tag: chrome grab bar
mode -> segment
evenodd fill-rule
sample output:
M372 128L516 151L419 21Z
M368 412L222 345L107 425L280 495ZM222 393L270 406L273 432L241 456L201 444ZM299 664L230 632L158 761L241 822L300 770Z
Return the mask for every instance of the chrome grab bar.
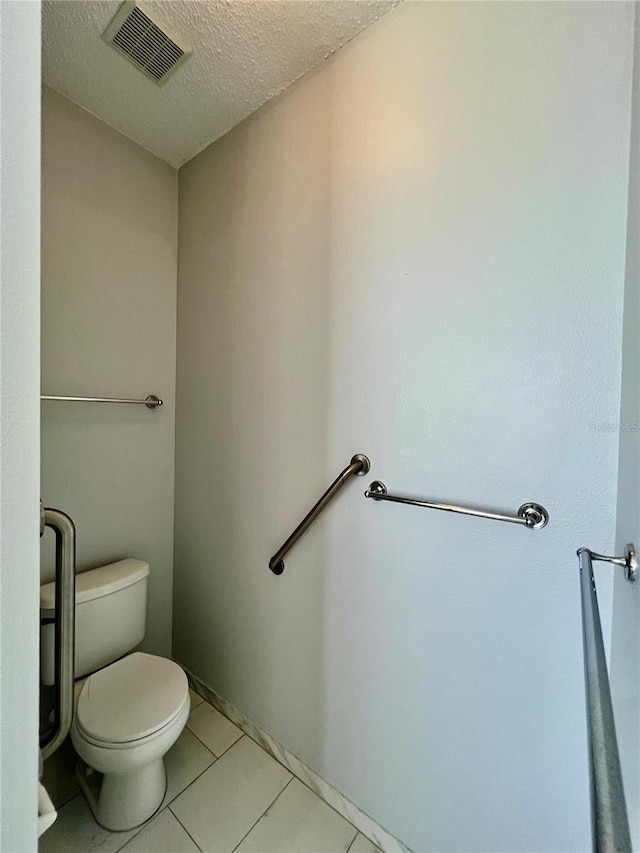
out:
M143 399L110 398L92 397L69 396L41 395L40 400L50 401L77 402L119 403L124 404L144 404L150 409L155 409L163 405L163 400L154 395L150 395Z
M589 757L591 798L592 840L595 853L631 853L632 849L611 697L593 569L591 560L602 560L625 566L627 579L635 580L637 565L634 545L628 545L625 558L611 558L596 554L585 548L578 549L580 579Z
M374 481L364 493L365 497L380 501L387 501L468 515L500 521L522 524L531 529L541 529L548 523L549 517L545 508L538 504L530 502L522 505L518 510L516 515L510 515L453 504L441 503L388 494L385 484L379 481Z
M349 465L342 471L284 543L269 561L269 567L274 574L279 575L284 572L284 557L352 475L362 476L370 471L370 461L364 454L356 454L351 460Z
M55 726L53 731L41 745L42 756L45 760L56 751L68 735L73 717L74 692L75 598L75 527L71 518L60 510L43 508L41 503L41 524L40 535L43 535L45 526L54 530L56 545L55 594Z

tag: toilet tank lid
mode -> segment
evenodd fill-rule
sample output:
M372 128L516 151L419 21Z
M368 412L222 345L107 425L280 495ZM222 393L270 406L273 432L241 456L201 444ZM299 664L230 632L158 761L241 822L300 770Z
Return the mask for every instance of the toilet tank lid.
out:
M123 589L147 577L150 572L149 563L140 560L129 558L93 569L76 575L76 604L99 598ZM40 608L44 610L55 610L55 581L40 586Z

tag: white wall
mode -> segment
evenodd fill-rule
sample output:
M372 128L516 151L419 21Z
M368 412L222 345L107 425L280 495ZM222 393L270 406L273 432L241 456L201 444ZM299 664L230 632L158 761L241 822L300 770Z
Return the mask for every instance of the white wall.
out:
M42 497L46 504L65 510L76 521L79 571L128 556L147 560L151 566L146 650L170 655L172 603L175 350L177 237L177 173L163 162L55 92L45 88L43 102L42 207L42 387L45 394L144 398L151 392L164 399L164 407L152 411L143 406L43 402L42 407ZM43 562L45 579L52 577L53 535L48 533Z
M0 584L0 849L5 853L31 853L36 850L38 757L38 652L39 600L38 596L39 482L39 250L40 64L40 3L4 2L0 4L1 231L0 324L0 469L1 473Z
M576 547L606 551L614 546L618 434L595 427L619 419L633 5L621 3L405 3L330 60L180 170L175 619L176 657L416 851L577 851L589 848L588 775ZM545 504L552 518L544 531L364 501L364 480L353 482L291 553L282 578L268 572L268 558L353 453L365 452L390 490L514 510L527 499Z
M626 542L633 541L640 548L640 235L640 7L636 2L635 42L627 233L626 276L624 296L622 387L616 554L623 554ZM616 570L614 576L611 664L611 683L627 804L635 850L640 849L640 583L632 585L625 580L623 572Z

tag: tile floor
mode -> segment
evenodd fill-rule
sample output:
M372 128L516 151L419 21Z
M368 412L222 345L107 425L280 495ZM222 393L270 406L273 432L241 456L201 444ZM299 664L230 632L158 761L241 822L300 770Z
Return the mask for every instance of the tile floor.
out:
M161 811L141 828L123 833L113 833L103 829L94 821L74 778L75 756L69 741L45 764L44 783L58 811L56 823L40 838L39 853L117 853L233 853L379 853L371 842L238 728L199 696L192 692L192 710L185 730L165 758L168 780L167 792Z

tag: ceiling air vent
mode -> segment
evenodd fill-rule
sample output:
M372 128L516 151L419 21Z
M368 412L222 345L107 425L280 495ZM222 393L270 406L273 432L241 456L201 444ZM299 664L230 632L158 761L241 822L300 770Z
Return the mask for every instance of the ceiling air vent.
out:
M191 53L185 47L181 47L173 37L169 35L165 26L154 20L134 0L127 0L122 5L103 34L103 39L122 55L128 59L141 71L159 85L163 84Z

